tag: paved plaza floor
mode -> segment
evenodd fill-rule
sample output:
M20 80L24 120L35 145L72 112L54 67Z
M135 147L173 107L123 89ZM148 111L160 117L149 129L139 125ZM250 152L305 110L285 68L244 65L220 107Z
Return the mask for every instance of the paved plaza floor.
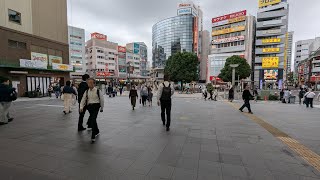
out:
M160 119L160 108L156 106L150 107L138 107L135 111L131 110L128 97L109 98L105 97L106 101L105 111L99 114L98 123L101 134L94 145L90 143L90 135L88 131L77 133L77 126L78 115L76 107L71 114L63 115L62 101L54 99L48 100L15 102L11 112L16 119L8 125L0 126L0 180L45 180L49 179L102 180L236 180L313 180L320 179L320 167L316 167L320 152L320 108L309 109L295 104L290 105L278 103L252 103L253 116L237 111L240 101L233 104L224 101L212 102L199 99L178 97L173 99L172 120L171 131L166 132ZM305 146L305 151L314 153L314 159L308 161L291 146L278 139L277 132L281 132L298 144Z

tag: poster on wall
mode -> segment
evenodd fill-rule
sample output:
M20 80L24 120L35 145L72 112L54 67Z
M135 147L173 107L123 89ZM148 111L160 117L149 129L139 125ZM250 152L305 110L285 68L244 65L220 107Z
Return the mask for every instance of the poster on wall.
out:
M62 64L62 57L57 56L49 55L49 66L52 66L52 63L61 64Z
M35 69L47 69L47 62L40 61L34 60L32 60L20 59L20 67Z
M272 69L268 70L264 70L264 80L277 80L278 78L278 69Z
M52 63L52 69L54 70L69 71L73 71L73 65L63 64Z
M139 54L140 52L140 45L136 43L134 43L134 54Z
M31 60L39 61L43 61L41 62L48 64L48 56L49 55L40 53L32 52L31 53Z

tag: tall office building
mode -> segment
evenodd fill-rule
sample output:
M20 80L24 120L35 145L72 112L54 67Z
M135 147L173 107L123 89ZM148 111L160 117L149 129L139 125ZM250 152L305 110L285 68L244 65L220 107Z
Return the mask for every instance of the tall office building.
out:
M287 55L288 41L288 18L289 6L286 0L275 0L271 1L267 0L259 0L259 8L257 16L256 35L256 42L254 74L254 78L255 84L261 88L264 86L276 86L281 89L286 78Z
M199 6L192 3L182 3L178 5L177 12L177 16L171 17L163 20L155 24L152 29L152 66L156 75L155 79L162 79L163 75L163 70L165 66L166 60L172 55L178 52L193 52L200 58L201 50L201 44L200 33L203 29L203 23L202 12Z
M70 71L73 71L73 66L69 64L68 26L67 23L67 4L66 0L25 0L21 1L13 0L0 0L0 76L6 76L11 78L13 86L17 89L19 95L23 95L27 92L34 91L39 88L42 94L46 95L49 84L59 84L63 85L70 77Z
M287 43L288 41L287 50L287 60L286 67L287 65L286 69L287 75L290 71L291 73L292 63L292 54L293 38L294 32L292 31L290 32L288 32L288 39Z
M212 80L219 75L226 62L226 59L234 55L236 55L245 58L250 66L252 66L253 59L253 55L255 31L255 16L247 16L246 10L241 11L213 18L212 21L212 42L211 53L208 58L209 60L209 70L208 79Z
M130 72L131 76L136 78L143 77L147 76L147 65L148 61L147 48L146 44L142 42L136 42L132 43L128 43L126 46L126 59L127 64L134 67L133 70L133 72Z
M118 46L118 61L119 77L121 79L123 79L127 78L127 69L126 52L126 47L122 46Z

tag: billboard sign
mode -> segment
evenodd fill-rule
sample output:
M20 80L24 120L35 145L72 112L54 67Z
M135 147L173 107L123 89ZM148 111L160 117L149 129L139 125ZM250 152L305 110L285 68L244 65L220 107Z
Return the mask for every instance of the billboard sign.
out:
M62 64L62 57L49 55L49 64L51 67L52 63Z
M133 49L134 53L135 54L139 54L140 52L140 45L138 43L134 43L134 51Z
M47 69L47 65L48 66L47 62L39 61L32 60L20 59L20 67L35 69Z
M118 46L118 52L126 53L126 47L120 46Z
M212 19L212 22L213 24L218 22L227 20L236 18L244 16L246 16L246 12L247 14L246 10L244 10L242 11L233 13L217 17Z
M225 43L230 42L241 41L245 39L245 37L243 36L237 36L233 37L221 39L212 40L212 43L215 44Z
M48 58L47 54L38 53L34 52L31 52L31 60L39 61L43 61L41 62L48 64Z
M108 72L96 72L96 76L105 77L109 76L112 74Z
M52 63L52 69L54 70L69 71L73 71L73 65L64 64Z
M212 32L212 36L214 36L218 35L231 33L240 31L244 31L245 30L245 26L235 26L237 27L230 28L219 30L214 31Z
M194 33L194 42L193 40L194 44L194 51L198 56L198 46L199 36L198 31L199 33L198 26L198 17L194 17L194 29L193 27Z
M278 52L280 52L280 48L264 48L263 47L262 52L265 53Z
M277 80L278 76L278 70L276 69L272 70L264 70L264 80Z
M213 27L224 25L233 23L238 22L245 21L246 17L244 14L243 16L239 16L231 19L220 20L222 21L213 20L212 24L212 28Z
M264 39L262 40L262 44L276 43L280 43L281 41L281 39L279 38L273 38L271 39Z
M178 9L177 12L178 15L192 14L192 8L185 8L181 9Z
M107 40L107 36L103 34L95 32L96 33L91 33L91 38L93 39L106 40Z
M282 0L259 0L259 8L266 6L267 6L280 3Z
M278 68L279 66L279 57L263 57L262 60L262 68Z

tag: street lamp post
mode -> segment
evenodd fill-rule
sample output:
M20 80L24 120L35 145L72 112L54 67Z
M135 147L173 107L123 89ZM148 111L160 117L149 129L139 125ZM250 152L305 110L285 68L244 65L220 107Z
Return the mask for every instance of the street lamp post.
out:
M232 87L234 87L235 83L235 68L239 66L239 64L230 64L230 67L234 68L232 70Z
M130 62L128 62L127 65L127 71L128 75L129 87L131 90L131 85L130 76L131 68L130 70L131 66Z

